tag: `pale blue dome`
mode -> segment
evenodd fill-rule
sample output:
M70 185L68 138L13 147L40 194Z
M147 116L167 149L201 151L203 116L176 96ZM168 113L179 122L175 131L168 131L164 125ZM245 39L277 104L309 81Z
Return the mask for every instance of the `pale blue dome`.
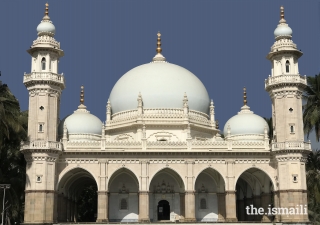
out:
M267 122L261 117L253 113L248 106L244 106L240 112L239 113L228 120L224 127L224 132L225 138L228 134L228 125L230 128L230 134L233 135L246 135L244 134L257 135L264 134L265 127L267 127L267 132L269 132L269 128Z
M137 99L139 93L141 93L144 108L182 108L184 93L186 93L188 100L189 109L198 111L208 113L210 101L208 93L202 82L192 73L186 69L177 65L165 62L153 62L136 67L129 71L120 78L115 85L112 90L109 98L111 103L112 113L116 113L122 111L136 109L138 104Z
M72 114L63 119L60 123L58 129L59 136L63 136L63 131L64 125L65 123L68 133L69 134L94 134L101 135L102 133L102 121L97 117L92 114L84 108L80 108L80 105L78 110L77 110Z
M51 21L41 21L41 22L37 27L37 31L38 33L43 32L49 32L55 34L55 27L52 23Z
M274 34L275 37L282 36L292 36L292 29L286 24L279 24L277 28L275 29Z

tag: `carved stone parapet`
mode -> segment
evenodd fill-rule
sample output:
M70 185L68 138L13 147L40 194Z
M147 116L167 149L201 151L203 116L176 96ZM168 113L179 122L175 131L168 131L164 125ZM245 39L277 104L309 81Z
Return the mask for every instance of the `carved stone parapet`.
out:
M311 144L310 142L298 141L289 141L285 142L273 142L271 145L272 151L287 150L304 150L311 151Z
M307 81L306 76L303 76L295 74L287 75L289 74L281 74L283 75L275 76L269 76L268 79L265 80L265 88L268 92L272 87L276 86L283 85L301 85L305 86L307 85Z
M58 86L62 89L66 88L65 87L65 83L63 74L58 74L50 72L34 72L27 74L25 73L24 75L23 82L25 85L27 87L31 85L38 84L36 83L42 84L46 83L51 84Z

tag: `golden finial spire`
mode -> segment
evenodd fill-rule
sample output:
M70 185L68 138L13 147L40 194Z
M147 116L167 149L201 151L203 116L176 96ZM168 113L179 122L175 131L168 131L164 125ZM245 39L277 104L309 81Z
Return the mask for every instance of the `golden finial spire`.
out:
M247 97L246 93L247 95L246 88L245 86L243 89L244 92L243 95L244 93L243 98L244 100L243 101L244 105L247 105Z
M161 44L161 40L160 36L161 38L161 34L159 31L157 34L158 38L157 39L157 47L156 51L157 53L161 53L162 51Z
M48 6L50 5L47 3L44 5L46 6L45 11L45 16L48 16L49 12L48 13L49 9Z
M284 19L284 8L282 5L280 8L280 19Z
M84 87L82 84L81 89L80 100L80 104L84 104Z

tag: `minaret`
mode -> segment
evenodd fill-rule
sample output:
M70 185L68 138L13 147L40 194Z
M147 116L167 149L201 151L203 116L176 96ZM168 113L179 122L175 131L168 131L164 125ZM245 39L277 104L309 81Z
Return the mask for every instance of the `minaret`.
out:
M304 139L302 112L302 100L301 98L303 91L307 84L306 77L300 76L298 68L298 59L302 56L302 52L298 50L296 44L291 39L292 31L284 18L284 8L281 6L281 18L277 27L274 32L275 38L276 40L266 58L271 61L272 66L271 75L265 82L265 89L268 91L272 101L272 107L273 127L276 134L274 138L276 142L295 141L303 141Z
M286 22L284 15L284 9L281 5L280 12L280 20L278 25L274 32L275 38L275 42L266 58L271 61L272 69L268 79L265 80L265 88L271 97L272 105L272 116L274 137L272 141L272 151L275 161L275 166L277 170L275 189L274 203L276 207L288 208L292 207L296 208L299 207L306 208L307 202L305 162L306 157L310 150L310 144L304 142L302 102L302 93L307 84L306 76L300 76L298 68L298 59L302 56L302 52L298 50L296 44L291 40L292 36L292 31ZM301 214L275 216L277 220L283 222L304 222L308 221L308 216Z
M61 93L65 86L64 78L63 74L58 74L58 66L59 58L63 56L63 52L60 48L60 43L54 39L55 31L55 27L50 20L47 2L45 10L45 14L41 22L37 27L38 37L27 51L32 56L31 65L31 72L28 74L24 74L23 82L29 92L29 108L28 129L29 143L23 146L21 150L24 155L27 162L26 171L25 202L24 224L51 224L57 222L56 208L54 205L56 194L55 188L56 182L56 162L62 151L62 144L57 139L57 128L58 124L60 99ZM67 137L67 130L64 126L64 140L66 143Z
M50 20L48 9L48 3L46 3L45 14L41 22L37 27L38 37L27 51L32 56L31 65L31 72L27 74L25 72L23 82L29 92L29 111L28 132L29 140L40 140L57 141L57 128L59 117L60 96L62 91L65 87L65 83L63 74L58 74L58 66L59 58L63 56L64 54L60 47L60 43L54 39L55 31L55 27Z

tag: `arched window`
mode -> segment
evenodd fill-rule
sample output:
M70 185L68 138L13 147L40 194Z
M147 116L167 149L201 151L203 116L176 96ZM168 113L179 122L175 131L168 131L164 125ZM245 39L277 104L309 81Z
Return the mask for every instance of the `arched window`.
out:
M41 123L39 126L39 132L43 132L43 125Z
M285 65L286 67L286 73L289 73L290 65L289 61L287 60Z
M200 201L200 209L206 209L207 208L206 199L204 198L203 197Z
M46 69L46 59L43 57L41 61L41 65L43 71L44 70Z
M127 199L121 199L120 205L120 209L123 210L127 210L128 208Z
M293 133L294 133L294 126L290 126L290 132Z

